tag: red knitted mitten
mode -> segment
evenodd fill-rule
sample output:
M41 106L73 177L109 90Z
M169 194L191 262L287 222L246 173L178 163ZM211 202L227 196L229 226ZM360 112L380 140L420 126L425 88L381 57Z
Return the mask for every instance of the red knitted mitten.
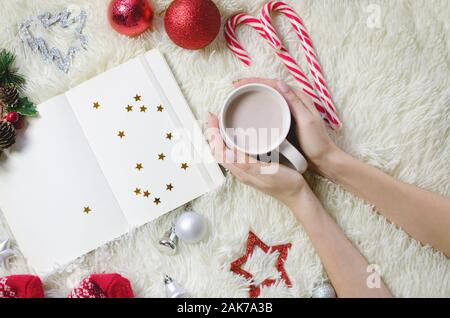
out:
M44 296L43 286L41 281L39 277L30 275L13 275L9 276L0 278L0 298L43 298Z
M134 296L129 280L118 274L114 273L115 274L93 274L83 279L79 285L67 296L70 298L133 298Z

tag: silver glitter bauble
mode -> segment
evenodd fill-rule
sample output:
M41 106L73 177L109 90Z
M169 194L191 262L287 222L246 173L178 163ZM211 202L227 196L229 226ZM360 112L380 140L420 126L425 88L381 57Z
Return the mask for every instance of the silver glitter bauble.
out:
M205 218L199 214L193 211L189 211L184 213L177 218L175 225L175 233L179 238L185 242L190 243L194 243L198 242L202 240L206 234L207 224Z
M337 296L335 291L333 287L330 283L325 283L315 288L312 293L312 298L336 298Z
M170 277L167 274L164 279L165 290L167 299L168 298L189 298L189 296L185 289L176 282Z

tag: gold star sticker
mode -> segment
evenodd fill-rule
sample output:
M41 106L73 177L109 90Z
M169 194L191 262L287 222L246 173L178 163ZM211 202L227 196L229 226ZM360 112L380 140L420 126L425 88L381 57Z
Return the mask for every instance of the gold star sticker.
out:
M133 110L133 106L129 105L128 104L126 108L127 112L132 112Z
M136 165L136 169L139 171L143 169L144 168L142 163L137 163Z
M163 112L164 108L162 105L160 105L157 107L157 111L159 112Z
M152 194L147 190L143 192L145 193L143 194L145 198L146 197L147 198Z
M158 155L158 159L161 160L165 160L166 155L165 157L164 153L162 153Z
M137 94L134 98L136 102L139 101L141 101L141 96Z
M88 214L92 211L90 207L84 207L83 212L83 213Z
M93 105L94 110L95 109L99 109L100 107L100 106L99 102L94 102Z
M137 188L134 190L134 192L136 195L137 196L141 194L141 189Z
M171 133L167 133L166 135L166 139L171 140L172 140L173 136L173 134Z
M123 131L119 131L117 136L121 139L123 139L125 136L125 132Z
M147 111L147 107L143 106L141 106L140 109L140 111L145 113Z
M172 191L172 190L174 187L171 183L166 185L166 190L168 191Z
M161 202L160 198L155 198L153 202L157 205L161 204Z
M189 168L188 164L186 163L182 163L181 165L181 169L186 170Z

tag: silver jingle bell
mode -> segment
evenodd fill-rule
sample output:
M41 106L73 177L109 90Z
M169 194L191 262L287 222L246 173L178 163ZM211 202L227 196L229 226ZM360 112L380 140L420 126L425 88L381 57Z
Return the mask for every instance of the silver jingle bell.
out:
M176 253L177 249L178 238L176 234L175 233L175 228L176 227L172 226L169 231L166 232L164 236L159 241L158 247L161 252L163 252L168 255L173 255Z
M315 288L312 293L312 298L337 298L337 296L335 291L333 287L330 283L327 282Z
M164 279L165 290L167 299L168 298L190 298L188 294L182 286L181 286L170 277L167 274Z
M10 249L10 241L11 240L7 239L4 241L0 242L0 267L6 267L9 258L10 258L16 255L16 253L14 250Z

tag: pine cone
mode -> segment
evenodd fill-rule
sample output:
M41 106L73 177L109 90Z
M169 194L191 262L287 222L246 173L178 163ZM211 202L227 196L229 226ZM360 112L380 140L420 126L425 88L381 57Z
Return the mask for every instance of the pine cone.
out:
M3 117L3 114L5 110L7 105L0 99L0 122Z
M1 121L0 124L0 151L8 148L14 145L16 136L15 129L12 123L5 121Z
M15 108L18 105L20 96L19 97L19 92L16 86L12 84L11 84L4 86L0 87L0 99L3 103L11 108Z

